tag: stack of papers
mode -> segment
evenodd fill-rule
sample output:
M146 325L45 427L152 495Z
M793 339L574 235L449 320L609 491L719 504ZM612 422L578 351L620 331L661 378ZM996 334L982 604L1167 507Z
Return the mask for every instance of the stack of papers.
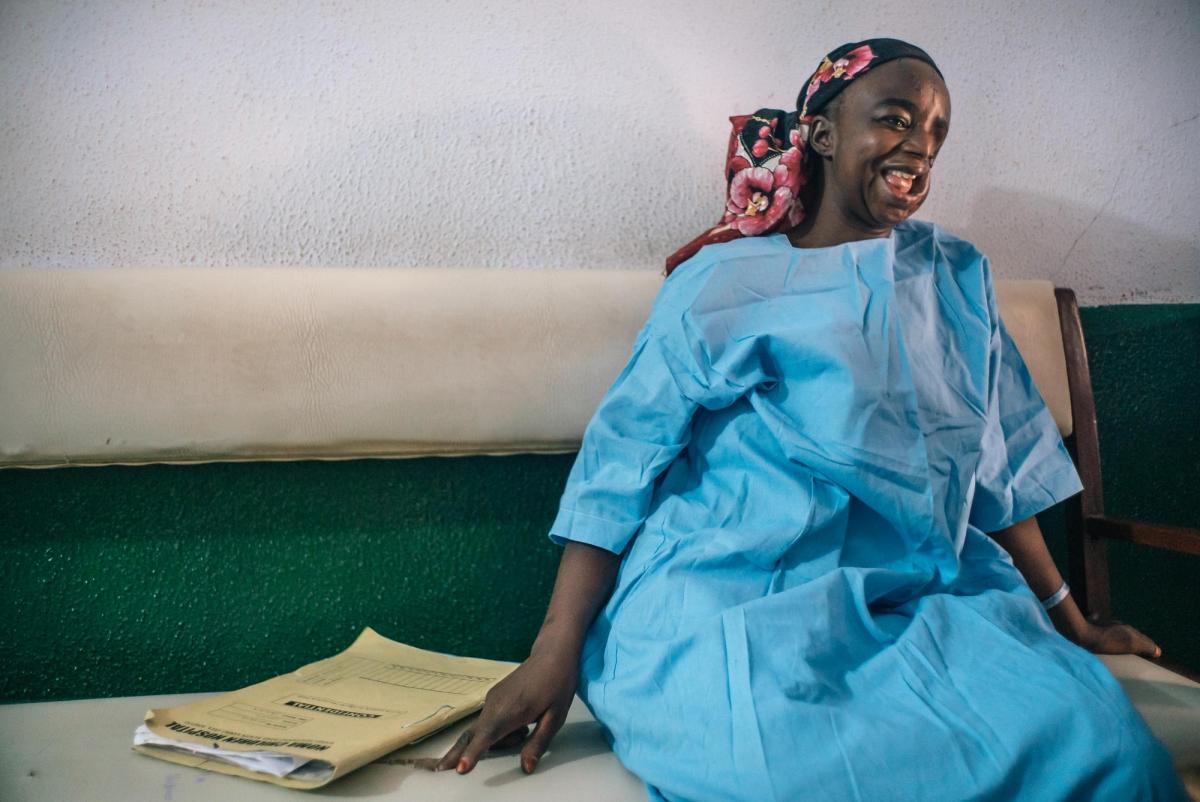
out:
M202 755L253 771L266 773L276 777L289 777L319 780L332 777L333 766L325 761L304 758L273 752L232 752L228 749L220 749L158 736L144 724L135 729L134 746L148 745L174 749L187 754Z
M174 708L149 711L134 736L133 749L147 755L182 764L304 789L317 788L403 746L409 745L481 708L487 691L517 666L513 663L460 657L421 650L383 638L368 627L345 652L244 689Z

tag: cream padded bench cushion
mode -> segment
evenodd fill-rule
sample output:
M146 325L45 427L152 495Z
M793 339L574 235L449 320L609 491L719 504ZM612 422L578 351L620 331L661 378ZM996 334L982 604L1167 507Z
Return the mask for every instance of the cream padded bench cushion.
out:
M321 459L569 451L575 449L599 400L624 363L663 279L655 272L606 270L244 268L5 269L0 279L0 466L96 465L225 460ZM1070 432L1070 407L1053 287L1046 281L1011 281L996 287L1005 318L1063 432Z

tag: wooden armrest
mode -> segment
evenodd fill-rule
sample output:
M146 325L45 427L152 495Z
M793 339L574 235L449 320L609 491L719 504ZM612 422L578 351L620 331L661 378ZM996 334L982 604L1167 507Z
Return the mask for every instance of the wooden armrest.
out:
M1091 537L1117 539L1188 554L1200 555L1200 529L1145 523L1137 521L1110 518L1105 516L1087 516L1084 520L1085 532Z

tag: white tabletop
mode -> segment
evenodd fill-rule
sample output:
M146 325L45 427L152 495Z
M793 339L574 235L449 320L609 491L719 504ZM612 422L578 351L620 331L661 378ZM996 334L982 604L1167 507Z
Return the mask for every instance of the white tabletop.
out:
M169 707L197 699L207 694L102 699L0 706L0 799L5 802L86 800L93 802L152 800L160 802L288 800L294 802L306 796L457 802L551 800L578 802L641 802L647 799L643 784L621 765L604 740L601 728L578 699L534 774L524 776L515 753L483 759L470 774L461 776L452 771L436 773L406 765L379 763L365 766L319 790L299 791L178 765L132 752L132 731L142 722L146 709ZM473 717L403 751L405 757L441 756Z
M514 754L486 758L466 777L450 771L438 773L401 764L377 763L364 767L320 790L298 791L160 761L131 751L132 734L148 709L178 705L205 696L196 694L0 705L0 801L42 800L47 802L155 800L159 802L297 800L304 794L333 798L403 799L424 802L511 802L517 800L569 800L575 802L641 802L647 798L641 781L623 768L604 740L601 728L578 699L534 775L523 775ZM1101 658L1119 680L1156 735L1165 742L1179 768L1194 779L1200 763L1200 685L1134 656ZM402 752L405 757L441 756L469 723L470 718Z

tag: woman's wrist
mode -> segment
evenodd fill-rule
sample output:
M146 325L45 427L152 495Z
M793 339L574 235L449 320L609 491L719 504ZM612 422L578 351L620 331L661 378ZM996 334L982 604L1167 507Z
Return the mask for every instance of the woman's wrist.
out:
M564 621L549 615L538 632L530 651L530 656L544 657L570 655L577 660L581 653L586 633L586 626L582 626L580 621Z
M582 650L587 631L597 612L610 594L621 559L620 555L584 543L569 541L565 546L554 588L545 618L530 653L531 657L543 657L569 655L577 662Z
M1047 611L1050 618L1057 631L1065 637L1081 646L1085 640L1091 625L1079 609L1072 596L1068 594L1062 600Z
M530 650L530 656L547 656L570 655L577 660L582 650L587 632L594 614L589 606L581 607L577 604L569 604L557 605L552 603Z
M1058 589L1044 597L1040 598L1040 602L1045 610L1050 611L1064 601L1070 592L1070 586L1063 580L1059 585Z

